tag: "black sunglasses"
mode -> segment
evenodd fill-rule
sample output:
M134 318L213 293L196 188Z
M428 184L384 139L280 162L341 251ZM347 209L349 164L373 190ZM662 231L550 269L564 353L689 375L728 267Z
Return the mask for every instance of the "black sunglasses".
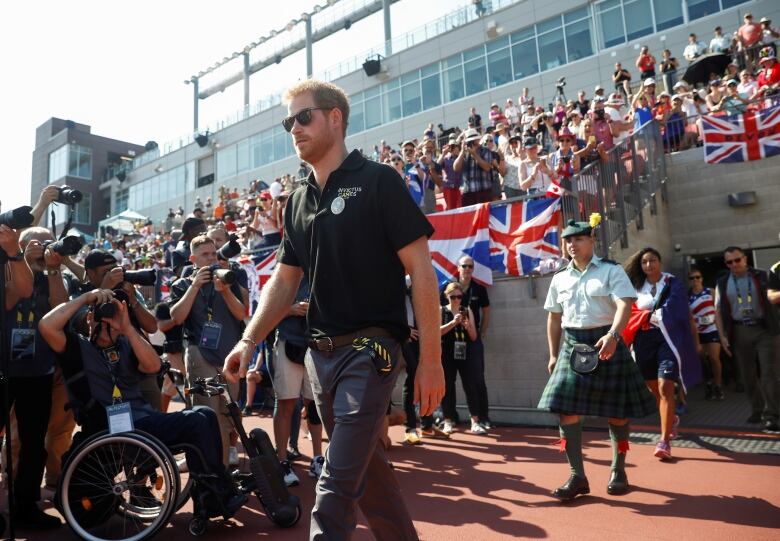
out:
M460 267L463 268L474 268L474 265L472 264L461 264Z
M303 109L294 115L283 118L282 124L285 130L290 133L293 128L296 120L301 126L306 126L311 123L312 117L311 112L317 110L330 110L333 108L315 107L311 107Z
M448 298L451 299L462 299L462 295L449 295Z
M729 260L725 260L725 264L728 266L730 266L741 261L742 261L743 257L739 257Z
M698 280L702 279L702 276L696 275L692 276L688 276L689 280Z

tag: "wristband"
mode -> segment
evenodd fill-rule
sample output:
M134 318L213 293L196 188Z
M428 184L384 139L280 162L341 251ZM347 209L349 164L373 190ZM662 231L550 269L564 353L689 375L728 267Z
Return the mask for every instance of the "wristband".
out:
M620 335L617 331L611 330L607 333L616 341L614 342L619 343L620 341Z
M60 270L58 269L47 269L42 273L46 276L56 276L60 275Z
M256 349L258 346L258 345L253 339L246 337L242 337L240 340L240 342L246 342L251 343Z
M20 248L17 253L13 256L8 256L8 260L11 261L22 261L24 258L24 253Z

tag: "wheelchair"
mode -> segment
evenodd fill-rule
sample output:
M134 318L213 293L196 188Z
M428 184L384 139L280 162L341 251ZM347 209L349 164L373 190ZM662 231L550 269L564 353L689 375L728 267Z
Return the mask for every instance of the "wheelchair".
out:
M189 472L186 479L182 479L175 456L188 452L205 464L202 453L196 447L185 444L168 448L152 435L139 430L110 434L99 424L106 419L101 407L74 407L82 431L75 435L73 445L63 458L62 472L54 502L70 528L80 537L89 541L139 541L151 538L167 525L172 515L192 497L193 503L193 516L188 525L189 533L195 536L203 535L211 518L222 516L227 520L233 515L222 505L225 495L255 493L260 500L270 520L282 527L290 527L297 523L301 515L299 498L288 493L269 436L259 428L248 434L242 427L239 406L227 396L229 413L250 460L250 474L233 473L228 488L216 474ZM187 394L223 395L226 390L223 380L212 379L196 381L193 387L186 389Z

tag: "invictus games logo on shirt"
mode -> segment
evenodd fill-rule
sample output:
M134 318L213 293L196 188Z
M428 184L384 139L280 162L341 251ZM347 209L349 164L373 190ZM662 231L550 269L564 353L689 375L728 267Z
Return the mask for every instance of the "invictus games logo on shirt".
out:
M362 192L362 187L343 187L337 189L338 196L344 199L347 199L352 197L356 197L358 193Z

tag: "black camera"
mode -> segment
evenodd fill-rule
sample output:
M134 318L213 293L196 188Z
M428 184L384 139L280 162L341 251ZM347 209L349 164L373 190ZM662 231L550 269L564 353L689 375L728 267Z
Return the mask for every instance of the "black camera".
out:
M143 270L124 270L123 280L135 285L144 286L152 286L156 284L157 276L156 269L145 269Z
M569 163L571 160L571 156L567 155L563 156L561 157L563 158L561 158L564 163Z
M75 205L82 201L83 197L82 192L66 185L62 185L64 186L59 187L59 193L56 202L65 204L70 205Z
M0 225L5 225L12 229L19 229L31 226L34 220L34 217L31 213L32 207L28 206L23 206L0 214Z
M84 244L79 237L70 235L56 241L52 240L47 240L43 242L44 248L49 248L53 251L61 256L72 256L78 254Z
M94 307L94 322L100 322L107 318L112 318L116 316L116 306L111 302L104 303L98 304ZM114 289L114 298L120 302L124 302L129 306L130 302L129 298L125 291L121 289Z
M229 269L224 269L218 264L214 264L209 267L212 275L212 281L216 278L228 285L233 285L236 280L236 273Z
M229 234L229 241L222 246L217 252L217 257L222 260L228 260L240 254L241 252L241 246L238 242L238 236L234 234Z
M468 312L468 308L467 306L462 304L459 308L459 313L464 316L467 316Z

